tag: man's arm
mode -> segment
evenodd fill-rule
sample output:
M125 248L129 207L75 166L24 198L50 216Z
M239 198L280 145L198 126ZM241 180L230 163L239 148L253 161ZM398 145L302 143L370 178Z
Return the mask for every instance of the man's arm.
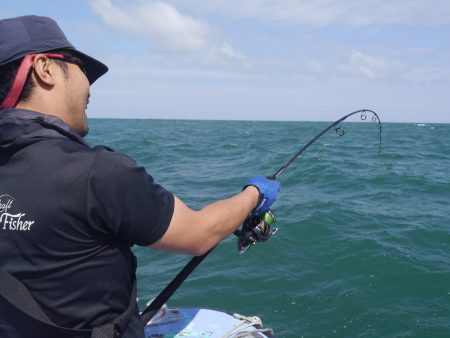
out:
M179 199L175 197L175 201L174 210L170 224L167 230L160 240L150 246L153 248L167 251L191 254L197 256L205 253L219 242L230 234L244 221L247 216L257 205L260 195L259 189L252 185L249 185L241 192L233 197L210 204L198 211L192 210Z

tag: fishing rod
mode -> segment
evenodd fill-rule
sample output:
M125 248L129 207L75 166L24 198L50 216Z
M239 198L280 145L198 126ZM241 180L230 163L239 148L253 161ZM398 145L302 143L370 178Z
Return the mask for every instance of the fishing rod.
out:
M275 217L271 210L267 210L264 214L260 215L250 214L244 222L240 230L236 230L234 233L238 238L238 247L239 253L243 253L251 246L260 241L266 241L277 232L277 228L269 228L275 221ZM215 249L216 245L203 255L193 257L177 275L141 313L141 318L146 324L150 321L184 281L201 262ZM372 122L377 123L379 130L379 152L381 152L381 137L382 133L381 126L381 121L378 115L374 111L366 109L361 109L346 115L334 122L324 129L297 151L272 175L267 178L274 180L278 178L287 168L294 161L307 149L319 139L324 134L334 127L336 132L340 137L345 134L344 129L338 125L348 118L359 113L361 120L366 120L368 113L372 114Z
M372 113L372 122L378 123L379 131L379 152L381 152L381 137L382 133L381 128L381 121L378 115L374 111L366 109L361 109L363 110L358 110L344 116L330 125L319 133L306 144L296 152L278 169L276 173L268 177L269 179L274 180L278 178L286 169L289 165L293 162L308 148L318 139L324 134L331 129L335 128L336 133L340 136L344 136L345 132L341 127L337 126L349 117L356 114L360 113L361 120L367 120L367 113Z

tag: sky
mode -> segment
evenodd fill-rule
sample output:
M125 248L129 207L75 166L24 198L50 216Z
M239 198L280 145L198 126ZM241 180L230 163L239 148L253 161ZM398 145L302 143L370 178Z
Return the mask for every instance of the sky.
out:
M64 1L0 0L0 18L32 14L48 16L55 19L76 48L100 60L109 66L109 72L92 85L88 116L94 118L131 118L331 121L358 109L372 109L386 122L450 123L450 0L440 0L188 0L155 1L147 0L71 0Z

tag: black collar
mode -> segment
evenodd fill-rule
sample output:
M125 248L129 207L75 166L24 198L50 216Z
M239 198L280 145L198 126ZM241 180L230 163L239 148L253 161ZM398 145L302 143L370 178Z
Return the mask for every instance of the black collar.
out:
M59 118L55 116L43 114L34 111L22 109L11 108L0 110L0 144L10 143L19 138L42 137L59 137L64 136L84 145L88 146L85 140L75 131Z

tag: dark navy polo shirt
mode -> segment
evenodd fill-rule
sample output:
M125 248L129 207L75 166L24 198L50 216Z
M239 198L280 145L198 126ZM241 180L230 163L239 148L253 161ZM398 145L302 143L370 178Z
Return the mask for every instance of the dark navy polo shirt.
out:
M91 328L109 321L126 309L132 289L133 264L130 247L134 245L147 246L159 240L167 229L173 213L174 203L173 195L155 182L146 170L126 155L114 152L103 146L89 147L80 136L58 118L16 108L0 111L0 268L6 270L24 283L50 318L58 325L75 328ZM143 325L138 318L136 314L124 337L143 337ZM3 330L11 329L13 318L5 319L6 305L0 302L0 337Z

